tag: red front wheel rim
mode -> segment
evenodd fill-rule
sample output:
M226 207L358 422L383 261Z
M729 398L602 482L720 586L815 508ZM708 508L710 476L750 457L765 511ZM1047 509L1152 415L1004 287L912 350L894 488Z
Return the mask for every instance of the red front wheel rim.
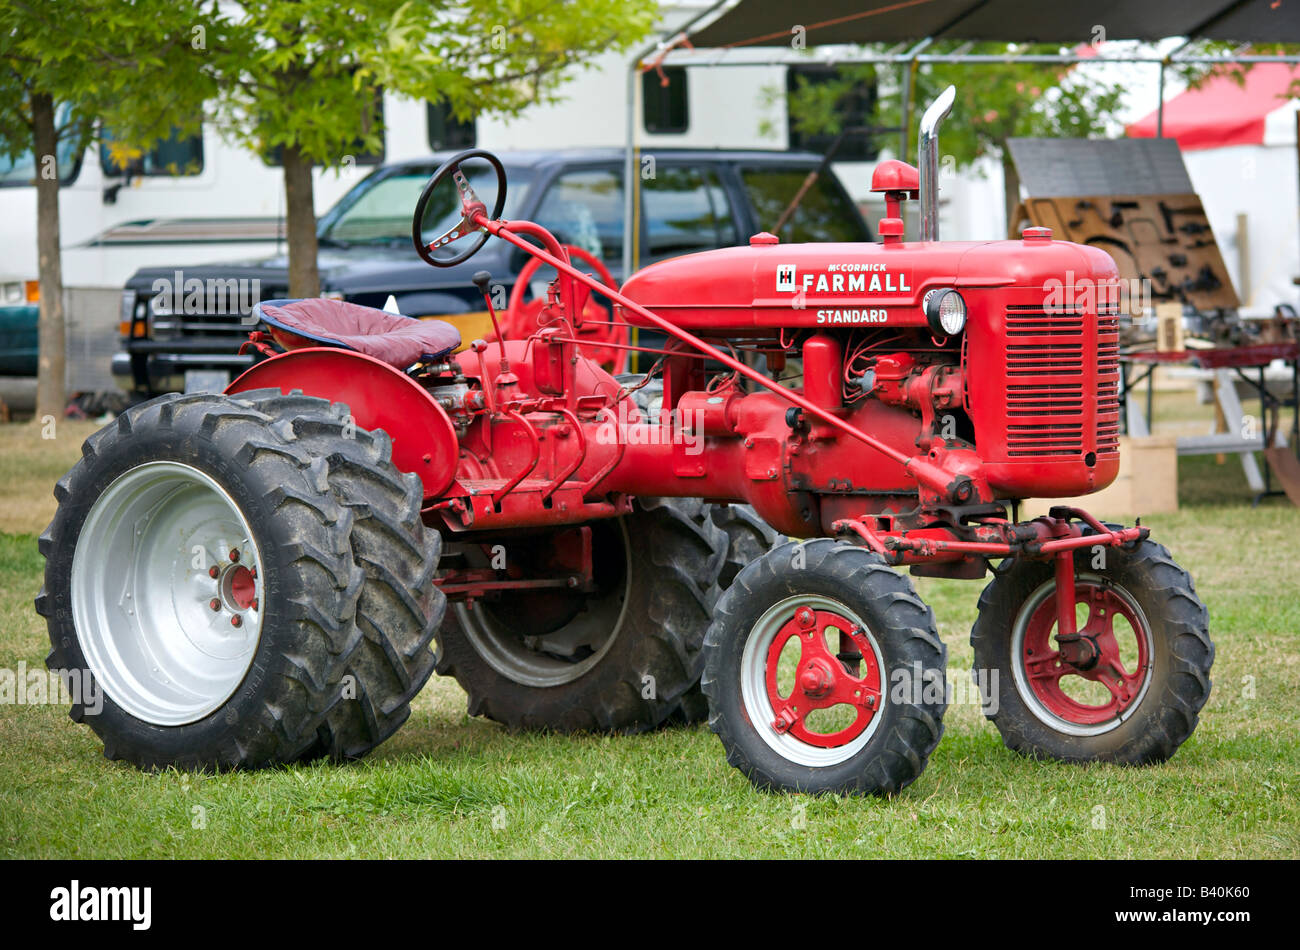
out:
M817 748L836 748L851 742L863 733L879 711L882 702L880 668L874 652L861 626L833 611L800 605L777 633L767 650L765 679L768 698L775 713L771 728ZM848 706L855 714L851 724L833 732L819 732L809 727L808 717L815 711ZM781 657L788 643L797 637L800 653L793 684L784 695L778 680ZM828 628L838 631L841 646L838 653L832 653L826 642Z
M1012 646L1017 685L1039 719L1053 719L1067 731L1088 734L1107 731L1123 722L1144 696L1152 678L1152 631L1140 608L1127 592L1102 578L1083 576L1076 579L1075 603L1086 608L1087 616L1077 627L1089 641L1089 661L1072 662L1063 655L1056 638L1058 610L1055 583L1050 581L1032 595L1017 621ZM1107 695L1103 701L1090 702L1071 694L1079 684L1070 682L1071 676L1102 685ZM1116 618L1127 622L1117 631Z

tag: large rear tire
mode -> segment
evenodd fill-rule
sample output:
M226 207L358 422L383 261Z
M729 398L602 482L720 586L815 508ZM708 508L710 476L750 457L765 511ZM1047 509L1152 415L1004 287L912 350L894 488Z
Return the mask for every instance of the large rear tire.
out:
M709 506L711 520L726 532L728 539L728 552L719 581L720 589L725 591L744 567L786 540L763 520L750 505L714 504ZM646 380L645 374L622 374L615 377L620 384L632 390L630 398L648 420L658 419L662 407L663 383L661 378ZM705 721L708 716L708 703L697 681L682 697L670 719L673 723L692 724Z
M329 491L326 460L307 452L255 407L220 395L168 395L128 410L85 442L82 459L55 485L59 508L39 542L46 560L45 583L35 605L47 621L52 648L46 664L75 676L90 677L103 706L84 694L71 710L72 719L85 723L103 740L105 756L140 766L225 769L291 762L312 753L323 725L342 697L341 683L362 640L355 617L365 578L348 545L355 515Z
M349 541L354 559L366 575L356 613L362 639L349 664L343 699L333 708L320 729L318 752L336 760L362 756L391 736L409 718L411 702L435 671L435 656L430 647L445 614L446 598L433 582L441 553L441 538L436 530L426 528L421 520L422 484L417 475L400 472L392 462L392 441L384 431L358 429L346 405L296 393L283 396L277 389L245 392L237 396L272 417L281 433L328 464L328 485L335 499L354 515Z
M728 535L711 520L708 507L695 499L639 499L635 512L623 518L592 523L597 589L591 593L549 591L506 593L473 604L453 603L440 635L439 675L454 676L468 695L468 711L516 728L570 732L637 732L653 729L675 714L701 675L703 638L710 622L728 552ZM536 558L529 552L513 556L510 549L531 543L524 538L504 544L504 555L530 565Z
M726 592L742 569L788 539L771 528L750 505L727 505L715 504L710 506L710 518L728 537L728 552L719 581L721 590ZM708 702L698 681L683 695L678 708L672 716L672 721L687 724L707 721L708 715Z

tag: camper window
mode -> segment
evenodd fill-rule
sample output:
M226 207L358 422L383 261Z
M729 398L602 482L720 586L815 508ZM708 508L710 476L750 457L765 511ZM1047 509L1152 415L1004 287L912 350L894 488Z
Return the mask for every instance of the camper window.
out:
M110 131L103 131L99 150L101 168L105 177L168 177L195 176L201 174L205 162L201 130L192 135L182 137L174 127L170 134L146 151L115 147Z
M652 134L682 134L688 131L689 121L687 68L678 66L645 71L642 75L643 110L645 131Z

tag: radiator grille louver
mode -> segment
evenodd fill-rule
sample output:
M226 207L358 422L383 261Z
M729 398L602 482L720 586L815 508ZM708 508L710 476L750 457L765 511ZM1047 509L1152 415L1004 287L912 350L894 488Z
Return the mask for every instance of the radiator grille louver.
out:
M1101 312L1097 317L1097 452L1099 456L1117 455L1119 450L1120 412L1119 390L1120 376L1119 320L1117 312Z
M1006 443L1009 457L1080 457L1094 443L1098 457L1118 452L1119 410L1118 392L1119 376L1118 316L1112 312L1096 316L1096 355L1089 354L1091 315L1077 311L1049 312L1041 308L1009 306L1006 313ZM1084 438L1085 399L1095 399L1097 430L1095 440ZM1095 395L1088 396L1090 364L1095 358L1098 380Z

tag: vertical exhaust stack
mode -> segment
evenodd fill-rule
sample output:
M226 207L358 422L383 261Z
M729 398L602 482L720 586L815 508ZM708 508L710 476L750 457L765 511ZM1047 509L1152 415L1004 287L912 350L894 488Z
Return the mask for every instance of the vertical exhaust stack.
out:
M955 87L950 85L928 107L920 122L918 163L920 190L920 241L935 241L939 240L938 225L938 182L939 160L938 131L940 125L950 112L955 100Z

